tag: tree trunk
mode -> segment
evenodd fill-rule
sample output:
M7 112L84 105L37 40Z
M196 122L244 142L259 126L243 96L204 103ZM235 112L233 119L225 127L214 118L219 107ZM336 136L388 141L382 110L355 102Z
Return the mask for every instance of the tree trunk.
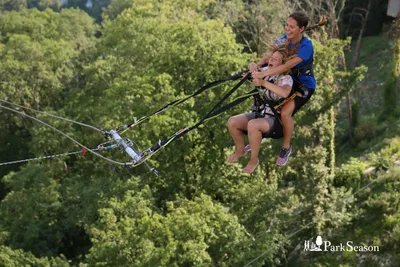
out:
M351 70L354 70L357 65L358 60L359 56L362 38L363 34L365 30L369 14L372 4L372 0L369 0L367 9L365 9L357 8L365 12L365 14L362 21L362 25L356 42L356 46L355 46L351 64ZM351 97L351 93L347 93L347 100L349 120L349 133L350 139L351 141L354 135L354 127L357 125L353 125L353 117L351 103L352 102Z
M372 4L372 0L369 0L367 10L365 10L365 15L363 19L362 24L357 40L353 55L352 60L352 64L351 68L354 69L356 66L358 61L360 50L362 37L365 30L366 25L368 18L370 9Z
M395 63L394 74L397 80L395 83L394 93L394 97L395 105L396 106L398 102L398 92L400 89L400 10L399 12L396 19L396 29L395 38L396 42L394 51Z

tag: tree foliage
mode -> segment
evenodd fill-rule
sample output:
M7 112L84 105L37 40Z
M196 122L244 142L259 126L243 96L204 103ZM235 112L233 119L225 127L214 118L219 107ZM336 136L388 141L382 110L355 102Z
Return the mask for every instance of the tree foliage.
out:
M279 151L280 141L267 140L260 153L261 165L250 178L239 173L246 158L231 166L224 162L233 148L226 126L227 117L248 110L250 101L237 106L172 143L148 161L161 172L161 176L154 176L143 166L131 169L110 164L92 155L69 155L0 169L3 190L0 197L0 265L11 266L243 266L251 262L253 266L280 266L355 265L366 266L385 261L388 266L399 262L399 172L396 162L400 156L398 139L391 140L387 146L363 159L352 158L342 166L337 166L335 139L336 120L335 105L364 78L365 67L359 67L347 72L340 70L337 63L349 41L329 38L323 33L312 39L315 50L315 71L318 87L310 102L295 116L296 126L293 140L294 154L285 168L275 166L275 154ZM122 1L93 1L93 9L107 6L100 26L82 10L63 8L58 12L48 9L4 8L17 10L3 13L0 19L0 98L95 126L104 130L113 129L158 109L169 102L191 94L206 83L226 77L246 67L255 55L245 52L250 50L260 57L268 44L283 33L282 23L291 9L287 1L255 1L171 0L165 1L131 0ZM77 145L44 126L1 109L0 118L1 162L78 150ZM122 135L133 141L135 149L146 148L201 119L236 82L228 82L152 118ZM344 242L351 238L356 244L381 245L384 254L365 254L361 257L355 253L329 254L303 252L303 242L318 235L333 243ZM92 149L105 140L103 135L88 128L29 111L25 112L49 123ZM116 149L101 152L104 156L123 162L128 161L126 154ZM248 82L233 95L232 99L250 90L252 86ZM374 171L366 173L366 167L372 167ZM337 93L338 84L344 89Z
M59 13L51 10L40 11L32 9L17 12L13 11L3 14L0 18L0 56L1 60L0 67L0 98L9 101L38 109L59 109L63 98L79 75L78 68L85 61L80 59L94 44L94 34L97 28L90 17L80 10L63 10ZM31 122L1 111L0 118L2 140L5 145L0 150L0 157L3 161L7 158L9 160L32 156L29 152L28 143L31 138ZM15 151L10 157L7 152L11 149ZM2 176L6 173L0 170Z

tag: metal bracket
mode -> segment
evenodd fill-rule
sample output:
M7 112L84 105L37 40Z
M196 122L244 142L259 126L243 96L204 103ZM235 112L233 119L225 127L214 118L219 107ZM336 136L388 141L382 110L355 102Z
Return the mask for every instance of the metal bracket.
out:
M136 151L132 148L133 144L133 142L132 141L128 139L124 139L119 135L117 131L113 130L112 129L109 133L115 141L117 141L120 147L125 150L125 152L133 159L132 161L134 165L136 163L143 159L142 158L141 153L140 153ZM158 176L160 174L159 173L155 168L151 167L149 163L145 162L144 163L154 174Z

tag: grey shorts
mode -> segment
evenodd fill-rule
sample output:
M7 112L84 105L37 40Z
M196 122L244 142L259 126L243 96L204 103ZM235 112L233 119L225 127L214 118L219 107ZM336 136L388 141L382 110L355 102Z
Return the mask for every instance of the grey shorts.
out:
M274 116L266 115L265 114L264 118L267 122L269 125L269 129L273 129L275 121L275 117ZM249 112L244 114L249 121L255 119L256 119L255 114L254 112Z

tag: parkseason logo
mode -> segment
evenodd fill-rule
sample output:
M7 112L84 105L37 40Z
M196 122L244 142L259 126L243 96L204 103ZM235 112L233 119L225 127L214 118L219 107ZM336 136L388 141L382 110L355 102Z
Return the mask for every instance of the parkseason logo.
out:
M379 252L379 246L369 246L355 245L354 246L353 241L348 241L344 244L342 243L334 245L330 241L326 240L323 240L321 236L317 236L314 243L312 239L310 240L306 240L304 243L304 251L329 251L334 252L345 251L366 252Z

